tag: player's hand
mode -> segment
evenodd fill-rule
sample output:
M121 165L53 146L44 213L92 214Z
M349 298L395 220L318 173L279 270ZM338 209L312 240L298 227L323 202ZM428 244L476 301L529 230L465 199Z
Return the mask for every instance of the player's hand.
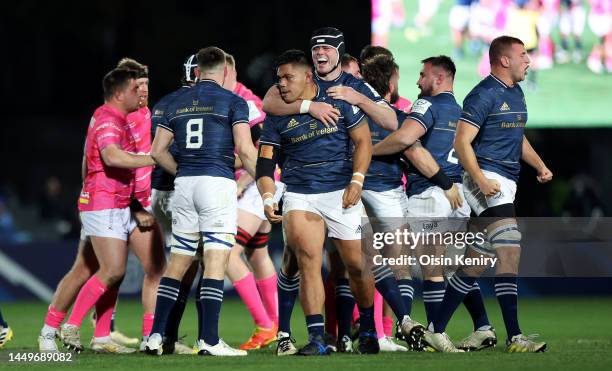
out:
M463 199L456 184L453 183L452 187L449 189L444 191L444 193L446 197L449 201L453 210L457 209L463 205Z
M542 167L542 168L538 170L537 181L540 183L545 183L550 181L553 177L553 173L545 166Z
M480 190L486 197L490 197L495 195L500 192L501 188L500 184L497 180L485 178L484 182L478 184Z
M264 211L265 215L269 222L273 224L282 222L282 215L277 214L277 213L279 209L278 204L279 203L275 202L271 205L264 205Z
M361 195L362 191L362 187L357 184L353 183L349 183L349 185L345 188L342 199L344 209L349 208L355 206L359 202Z
M331 98L336 99L343 100L352 105L357 105L361 102L362 95L360 94L352 88L347 86L333 86L326 91Z
M321 102L312 102L308 112L311 116L320 121L327 127L331 127L335 126L339 120L340 114L339 110L335 108L331 105L327 103Z
M147 211L145 210L140 210L135 212L134 213L134 219L135 219L138 226L142 228L148 228L152 227L155 223L155 219L153 215Z

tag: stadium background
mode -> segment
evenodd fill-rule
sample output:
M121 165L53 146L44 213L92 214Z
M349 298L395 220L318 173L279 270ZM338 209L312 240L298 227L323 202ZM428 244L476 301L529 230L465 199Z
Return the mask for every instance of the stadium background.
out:
M360 49L370 42L370 1L312 1L305 3L280 1L242 2L181 2L119 1L70 2L61 5L28 1L2 3L0 33L4 51L0 76L4 118L1 146L3 170L0 174L0 307L17 334L13 347L30 350L35 344L35 337L44 315L45 305L39 298L46 298L73 261L79 229L75 204L80 186L80 164L84 137L91 113L101 102L101 77L126 55L149 65L151 77L149 103L154 104L158 98L177 87L181 65L185 56L204 46L216 45L235 55L239 79L261 96L273 82L272 59L288 48L307 49L311 30L329 24L344 30L348 52L358 57ZM608 109L612 96L612 75L591 76L585 66L569 64L540 74L540 89L527 94L530 113L527 135L556 176L551 184L537 185L532 170L523 169L516 206L520 216L579 217L607 216L612 208L610 161L612 157L612 115ZM520 368L566 366L587 360L594 369L611 361L599 352L612 344L611 327L606 315L612 307L610 278L593 279L529 280L523 294L531 297L521 303L525 326L543 333L556 347L552 352L574 350L563 358L556 354L531 363L520 360ZM422 57L452 52L448 28L448 11L453 1L445 0L431 23L432 37L410 42L404 38L404 28L391 29L389 46L401 66L400 94L413 100L417 92L415 84ZM229 300L222 315L223 336L235 343L248 336L250 328L247 312L239 302ZM459 101L478 80L474 59L458 62L457 96ZM137 334L138 303L122 298L118 325L128 333ZM141 272L134 260L121 292L134 296L138 290ZM462 336L469 329L466 313L460 313L451 336ZM418 368L436 368L435 356L422 355L412 360ZM302 311L296 307L294 319L296 334L304 340ZM193 338L195 317L191 307L186 315L185 333ZM369 367L374 364L340 357L335 365ZM486 304L499 328L503 327L494 298ZM491 365L491 356L471 356L472 367ZM407 22L417 9L417 0L404 0ZM382 365L392 365L407 359L394 355L381 358ZM442 356L447 367L469 364ZM91 357L93 367L105 367L104 357ZM275 233L272 250L279 256L280 238ZM593 38L585 28L585 50L590 49ZM258 352L255 363L273 361ZM214 361L215 365L236 367L241 364ZM491 285L483 284L483 292L491 296ZM198 362L188 361L184 367L196 366ZM283 360L278 366L291 364ZM309 367L300 363L294 367Z

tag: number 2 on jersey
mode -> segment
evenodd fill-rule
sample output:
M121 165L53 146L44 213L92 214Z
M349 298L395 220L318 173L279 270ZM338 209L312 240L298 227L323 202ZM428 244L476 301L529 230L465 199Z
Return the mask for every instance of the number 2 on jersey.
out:
M186 148L191 149L198 149L202 147L203 141L203 133L202 135L203 127L203 118L198 118L196 119L191 119L187 121L186 128Z

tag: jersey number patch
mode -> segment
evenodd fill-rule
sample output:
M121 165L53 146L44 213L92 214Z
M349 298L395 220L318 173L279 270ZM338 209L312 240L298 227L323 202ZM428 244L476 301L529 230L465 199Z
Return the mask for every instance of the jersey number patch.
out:
M196 119L191 119L187 121L186 128L186 148L191 149L198 149L202 147L203 141L203 133L202 135L203 127L203 118L198 118Z

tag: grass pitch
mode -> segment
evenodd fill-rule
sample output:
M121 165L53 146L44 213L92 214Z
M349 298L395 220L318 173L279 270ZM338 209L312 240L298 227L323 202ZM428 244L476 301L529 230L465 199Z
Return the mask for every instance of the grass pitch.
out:
M15 338L0 351L0 369L18 368L39 369L94 370L102 369L135 371L140 370L235 369L245 370L258 369L290 369L291 371L321 369L348 370L400 370L410 369L419 370L542 370L546 369L563 370L598 370L609 369L612 364L612 324L608 318L612 307L612 298L585 298L524 299L520 301L521 326L525 333L539 332L548 345L548 352L538 354L506 354L502 343L505 336L504 326L496 300L486 300L490 318L497 330L500 344L494 349L469 354L387 353L366 356L333 354L329 357L275 357L273 348L250 352L249 356L236 358L221 358L173 355L158 357L138 354L118 356L114 355L96 355L86 350L75 357L73 363L8 363L8 352L36 352L37 337L46 311L46 304L37 302L2 303L2 312L15 332ZM244 305L235 298L224 301L221 317L220 334L230 345L237 346L250 335L253 325ZM140 328L141 307L137 301L120 300L117 313L117 327L130 336L139 336ZM449 327L449 334L453 340L459 340L471 330L471 322L465 310L460 308ZM192 345L197 334L195 309L192 301L188 306L182 324L180 333L186 335L185 341ZM298 347L306 342L305 324L302 310L296 306L292 324ZM423 304L419 301L414 304L414 318L420 320L424 319ZM82 335L83 343L87 345L92 333L90 323L84 323Z

